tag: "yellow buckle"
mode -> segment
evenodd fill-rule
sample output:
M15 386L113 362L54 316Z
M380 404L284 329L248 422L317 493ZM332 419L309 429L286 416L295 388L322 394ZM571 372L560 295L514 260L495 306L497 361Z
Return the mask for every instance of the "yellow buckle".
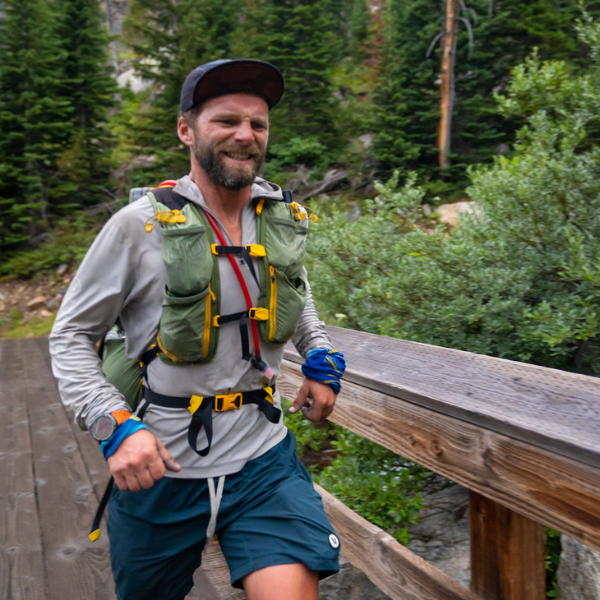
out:
M215 396L215 403L214 407L215 411L220 412L238 409L242 407L243 401L243 395L240 391L240 393L234 393L225 395L221 395Z
M269 317L269 313L268 309L264 308L251 308L249 311L249 318L260 321L266 321Z
M257 244L251 244L245 246L245 249L248 250L251 257L264 257L266 256L266 252L264 246Z
M212 244L211 245L211 250L212 254L219 256L218 255L217 248L218 244L214 243Z
M216 327L220 327L219 321L220 315L215 315L213 318L213 326Z

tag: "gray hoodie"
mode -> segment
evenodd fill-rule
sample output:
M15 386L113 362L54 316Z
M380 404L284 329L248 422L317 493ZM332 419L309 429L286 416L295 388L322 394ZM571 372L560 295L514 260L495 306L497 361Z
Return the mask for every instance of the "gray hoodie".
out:
M83 429L99 415L128 408L122 396L105 378L94 345L114 324L119 316L125 330L127 356L137 359L151 344L158 328L164 289L165 269L161 256L161 236L159 226L147 233L144 225L155 215L149 199L145 196L116 213L104 227L90 248L68 290L50 336L50 349L54 374L57 379L63 403L74 411L76 423ZM151 405L143 419L151 432L162 440L182 469L179 473L168 472L168 476L184 478L205 478L231 474L240 471L246 462L263 454L285 437L286 429L282 422L271 424L253 404L237 410L213 414L214 431L211 451L207 457L200 457L190 448L186 437L191 415L186 409L170 409ZM261 342L261 356L276 374L270 381L243 359L238 324L232 323L221 328L217 353L212 361L203 365L173 366L156 359L149 366L148 383L155 392L177 396L206 396L258 389L275 382L283 357L283 345ZM303 357L312 348L332 348L330 340L318 318L308 286L309 298L292 341ZM258 177L252 187L251 199L242 211L242 245L257 243L253 198L260 197L282 198L281 188ZM247 309L239 283L228 260L219 260L222 291L221 314L235 313ZM198 187L186 176L178 181L174 191L208 210ZM258 306L259 290L246 265L240 265L254 305ZM198 439L198 448L206 446L206 437L203 430ZM219 223L228 244L232 243L224 227ZM276 406L280 407L280 395L275 393Z

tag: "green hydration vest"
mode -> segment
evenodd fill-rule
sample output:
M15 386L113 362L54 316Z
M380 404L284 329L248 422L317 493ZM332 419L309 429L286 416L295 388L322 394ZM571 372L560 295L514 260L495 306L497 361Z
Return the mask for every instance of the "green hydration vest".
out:
M223 247L216 243L213 230L204 211L169 188L161 187L147 193L155 212L155 217L145 225L149 233L158 222L162 237L161 255L166 269L166 282L157 342L160 359L169 364L182 365L208 363L216 354L220 327L241 315L220 315L221 291L219 264L235 247ZM306 212L296 203L268 198L253 199L256 213L257 244L236 249L248 256L257 258L260 293L258 306L247 312L246 317L259 321L259 331L264 342L286 344L295 331L306 302L306 286L301 274L305 253L305 242L308 228L298 222L307 218ZM242 290L237 286L233 293L242 294Z

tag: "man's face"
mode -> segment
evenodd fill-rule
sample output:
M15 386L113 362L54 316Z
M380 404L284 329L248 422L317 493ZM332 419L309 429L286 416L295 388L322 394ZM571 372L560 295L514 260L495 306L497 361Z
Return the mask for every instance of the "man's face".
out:
M262 98L247 94L229 94L206 101L196 123L192 151L197 161L209 177L217 184L232 190L240 190L252 184L265 158L268 135L268 105Z

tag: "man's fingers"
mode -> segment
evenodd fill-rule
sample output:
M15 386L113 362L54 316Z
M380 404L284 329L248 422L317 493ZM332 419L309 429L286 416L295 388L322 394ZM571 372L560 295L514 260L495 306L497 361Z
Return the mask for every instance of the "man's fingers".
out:
M128 491L135 492L140 491L141 487L135 475L131 474L127 474L125 478L126 480L124 491Z
M181 466L176 462L172 456L165 447L161 440L156 438L157 445L157 449L160 457L166 468L170 471L177 472L181 470Z
M293 403L288 412L292 414L296 413L300 409L304 407L307 403L307 399L310 387L308 380L305 380L299 391L297 396Z
M142 489L147 489L151 488L154 484L155 480L150 473L149 469L144 469L137 473L136 472L136 477L139 484Z
M115 484L119 490L124 491L128 491L126 479L124 477L115 474L114 477Z

